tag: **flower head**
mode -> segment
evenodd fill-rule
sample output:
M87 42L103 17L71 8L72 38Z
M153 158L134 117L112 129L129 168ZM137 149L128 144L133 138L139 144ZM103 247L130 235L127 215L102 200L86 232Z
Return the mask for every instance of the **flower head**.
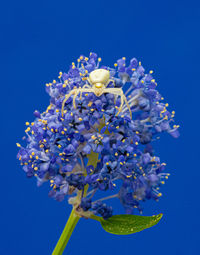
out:
M57 80L46 84L46 90L50 97L50 104L43 113L34 111L35 121L31 123L26 122L26 147L17 144L20 149L17 156L28 178L36 176L38 185L49 181L51 189L48 195L61 202L66 196L80 215L87 217L87 213L94 213L106 218L111 217L113 209L105 203L106 197L94 200L96 196L103 196L106 191L110 190L115 194L106 198L108 199L114 197L119 198L127 213L131 213L135 207L141 212L141 202L150 199L158 200L161 194L158 190L168 175L162 172L166 167L154 153L151 143L156 140L161 133L166 132L174 137L178 137L178 126L173 124L174 113L167 110L168 104L164 103L161 95L157 90L157 84L152 75L152 71L146 74L141 64L136 58L131 59L128 66L125 58L119 59L113 68L106 66L100 66L101 60L94 52L88 57L81 55L76 64L72 63L67 73L60 72ZM87 86L94 88L88 81L89 74L97 69L104 69L110 72L110 82L105 86L110 89L122 89L124 97L128 102L121 107L121 96L113 93L104 93L98 97L93 91L85 92L80 89ZM129 87L125 92L124 86ZM70 95L65 102L66 95Z

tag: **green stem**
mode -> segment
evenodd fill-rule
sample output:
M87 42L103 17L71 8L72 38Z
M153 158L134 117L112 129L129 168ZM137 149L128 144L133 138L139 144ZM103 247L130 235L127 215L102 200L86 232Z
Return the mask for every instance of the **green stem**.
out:
M90 218L91 219L101 222L102 222L103 218L95 215L91 215Z
M65 248L71 236L74 229L80 218L74 211L74 209L72 209L71 213L63 231L52 254L53 255L62 255ZM86 165L93 165L94 167L95 168L97 164L99 154L92 151L90 155L88 155L88 164ZM89 186L87 185L86 185L84 190L84 194L83 195L85 196L87 192ZM77 197L81 196L81 192L79 192L77 196ZM96 217L98 217L97 215Z
M74 229L80 218L77 214L76 215L73 208L71 212L71 213L63 231L52 254L53 255L62 255L65 248L69 240Z

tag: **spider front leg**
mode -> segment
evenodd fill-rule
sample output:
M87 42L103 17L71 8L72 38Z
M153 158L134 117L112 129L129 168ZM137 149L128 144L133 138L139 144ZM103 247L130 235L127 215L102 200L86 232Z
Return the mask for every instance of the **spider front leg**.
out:
M91 89L92 87L90 85L86 84L80 89L80 101L82 98L82 93L83 91L82 90L86 88Z
M124 95L122 89L121 90L120 88L119 93L120 94L116 93L120 96L121 100L121 104L116 115L117 117L119 114L122 110L122 108L124 104Z
M130 114L131 120L132 118L132 112L129 104L125 95L123 94L125 102L128 108Z
M115 80L113 79L109 79L107 83L105 85L106 88L111 81L115 87ZM116 102L116 100L117 96L116 98L117 94L113 94L115 95L114 102L115 104Z
M77 90L74 95L73 100L73 105L76 110L76 104L75 100L79 93L81 89L77 89Z
M74 94L74 96L77 92L77 89L72 89L74 90L70 91L70 93L66 95L65 94L65 98L62 103L62 107L61 112L62 112L62 116L63 118L64 107L66 102L69 98L70 96Z
M118 115L122 110L122 109L124 102L124 100L129 110L131 119L132 119L132 113L129 105L125 95L124 94L122 89L120 88L106 88L104 91L104 93L109 93L120 96L121 98L121 104L116 115L117 117Z

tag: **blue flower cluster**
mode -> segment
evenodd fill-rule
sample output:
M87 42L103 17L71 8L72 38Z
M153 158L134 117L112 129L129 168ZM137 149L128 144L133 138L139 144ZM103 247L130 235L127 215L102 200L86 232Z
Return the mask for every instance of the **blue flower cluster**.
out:
M112 215L112 208L102 201L114 197L119 198L127 213L132 213L134 208L141 210L141 202L151 198L157 200L162 195L159 191L160 186L169 175L162 172L166 167L154 153L151 142L156 140L161 132L166 132L176 138L179 134L177 125L173 125L175 112L169 112L167 108L168 104L163 103L163 98L157 90L157 84L152 75L153 70L146 74L142 65L135 58L131 59L129 65L126 65L126 58L121 58L115 63L113 68L100 65L101 61L94 52L88 57L81 55L77 61L77 64L73 63L67 73L60 72L58 79L46 84L46 90L50 97L50 104L45 112L41 113L37 111L34 112L35 120L31 123L27 122L26 135L25 139L27 144L24 148L18 143L19 151L17 156L28 178L36 176L38 185L50 180L51 189L48 195L61 202L67 195L76 210L83 214L89 212L100 215L106 219ZM126 103L117 115L121 102L121 98L108 92L98 96L91 92L76 96L76 108L74 108L73 101L74 95L71 95L65 103L62 113L62 104L67 94L74 89L82 88L88 81L89 74L96 69L107 69L113 82L108 83L107 88L122 88L126 97L132 113L132 119ZM94 200L99 190L101 195L108 190L112 191L114 195ZM123 89L126 84L127 89Z

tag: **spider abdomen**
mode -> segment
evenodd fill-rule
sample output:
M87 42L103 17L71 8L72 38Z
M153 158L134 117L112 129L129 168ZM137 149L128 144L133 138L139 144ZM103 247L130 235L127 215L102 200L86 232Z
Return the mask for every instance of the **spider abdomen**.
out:
M89 79L90 84L96 85L97 84L98 84L97 87L101 84L106 84L110 78L110 72L108 70L102 69L97 69L93 71L90 74L88 79Z

